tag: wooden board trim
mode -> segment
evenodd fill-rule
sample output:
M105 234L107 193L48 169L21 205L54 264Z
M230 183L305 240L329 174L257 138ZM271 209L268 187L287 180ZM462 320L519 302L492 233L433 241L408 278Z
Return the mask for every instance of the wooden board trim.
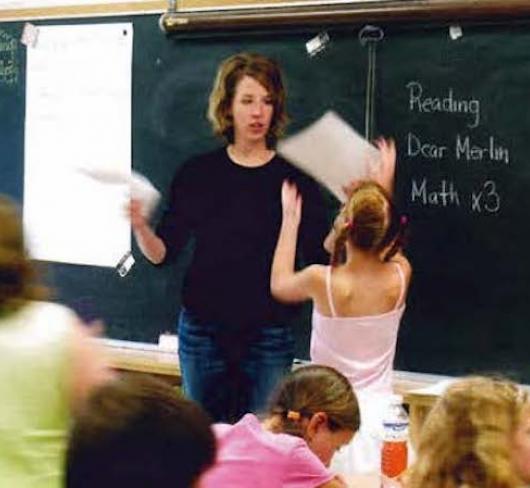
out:
M164 13L167 9L167 2L159 0L146 0L139 2L106 3L64 6L55 6L35 8L13 9L0 10L0 22L28 20L72 18L83 17L113 16L158 13Z
M439 22L458 23L464 21L493 21L498 22L505 19L530 18L530 2L526 0L447 0L393 0L385 2L376 2L321 5L306 5L282 7L256 7L244 9L233 9L213 11L198 10L194 12L177 11L165 13L161 19L161 26L169 33L184 31L218 30L268 28L281 27L285 28L299 25L316 26L320 27L335 24L357 24L369 22L397 23L418 22Z

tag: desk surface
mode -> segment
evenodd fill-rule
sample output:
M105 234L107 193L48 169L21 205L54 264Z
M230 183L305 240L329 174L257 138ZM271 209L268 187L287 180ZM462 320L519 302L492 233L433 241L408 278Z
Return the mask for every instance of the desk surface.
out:
M108 339L96 339L103 344L113 367L119 370L133 371L164 376L175 382L180 382L180 371L177 353L162 350L155 344L131 343L127 341L120 341ZM430 405L437 398L436 394L417 393L416 390L431 386L449 378L445 376L399 371L394 371L394 391L404 396L405 403L414 402Z
M181 374L176 351L169 352L160 349L154 344L133 343L108 339L95 339L103 344L109 358L112 367L118 370L155 375L178 386L181 382ZM403 395L404 401L409 407L411 435L413 444L430 409L438 397L438 393L429 393L430 387L450 378L445 376L399 371L394 371L393 388L396 393ZM366 478L355 485L360 488L371 488L370 479ZM427 392L418 391L427 388ZM298 361L295 365L304 363Z
M133 371L166 376L179 380L181 375L179 366L177 353L158 350L146 350L112 346L106 346L106 351L112 367L121 370Z

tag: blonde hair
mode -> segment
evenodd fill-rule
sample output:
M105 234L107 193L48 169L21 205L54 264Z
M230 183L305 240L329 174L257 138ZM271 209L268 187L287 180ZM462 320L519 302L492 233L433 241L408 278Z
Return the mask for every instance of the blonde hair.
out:
M319 365L312 365L299 368L285 377L277 387L271 398L269 409L270 415L275 417L280 421L276 423L274 430L304 438L304 430L300 421L303 418L310 419L316 412L323 412L327 414L329 430L334 431L346 429L354 432L358 430L360 425L360 413L357 399L351 386L346 377L333 368Z
M403 245L406 222L398 216L393 204L386 190L376 182L367 181L361 183L352 193L349 199L342 208L336 220L339 228L335 228L336 236L332 257L332 264L336 265L344 259L346 241L350 241L352 245L363 250L379 253L388 248L383 259L389 260Z
M286 92L282 78L281 71L277 62L270 58L256 53L239 53L224 60L219 67L217 73L209 99L209 105L207 115L215 134L221 137L228 143L234 143L234 130L231 112L232 104L239 81L245 76L251 77L260 83L268 92L272 100L273 112L271 123L267 137L267 147L273 147L278 139L282 134L288 119L285 106L286 100Z
M29 300L46 298L47 292L43 287L36 285L36 270L29 259L25 250L22 223L17 209L14 203L6 197L0 195L0 317L16 311L26 304Z
M450 386L432 409L421 431L417 448L417 460L408 472L406 488L515 488L521 485L521 481L516 475L512 461L511 444L514 433L521 419L521 415L528 402L528 396L515 384L509 381L478 376L464 379Z

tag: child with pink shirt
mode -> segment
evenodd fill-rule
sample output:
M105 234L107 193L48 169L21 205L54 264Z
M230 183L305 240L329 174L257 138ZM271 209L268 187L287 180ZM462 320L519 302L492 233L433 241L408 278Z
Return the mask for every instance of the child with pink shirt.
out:
M295 257L302 206L301 198L295 186L285 181L282 190L283 219L273 261L271 276L271 290L276 299L284 302L313 301L312 335L310 352L312 362L334 367L348 378L358 398L361 412L361 425L359 434L345 451L341 471L351 473L375 472L380 468L380 430L384 409L392 392L392 372L399 328L405 305L412 267L401 251L406 218L396 212L391 199L396 157L394 142L381 139L376 143L381 153L382 163L380 173L371 181L358 182L350 187L347 200L341 209L324 245L332 254L330 266L312 265L299 271L295 271Z
M252 414L246 414L236 425L216 424L214 428L218 443L218 453L216 465L202 479L201 488L249 487L258 488L346 488L346 484L327 469L334 453L341 447L349 443L359 426L360 419L357 401L350 384L344 376L332 368L312 365L300 368L290 374L280 383L270 401L269 416L262 422Z

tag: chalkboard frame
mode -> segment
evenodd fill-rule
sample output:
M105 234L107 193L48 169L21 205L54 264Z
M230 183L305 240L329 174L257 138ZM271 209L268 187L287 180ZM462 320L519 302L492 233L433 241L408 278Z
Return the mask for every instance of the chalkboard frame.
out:
M236 29L245 30L260 28L287 28L295 26L306 26L323 27L340 24L345 25L370 22L389 23L420 22L477 22L492 21L497 22L508 19L525 18L530 16L530 4L524 0L480 0L476 1L462 0L430 0L423 2L411 0L393 0L386 2L355 2L343 4L322 4L264 8L232 9L212 11L207 10L189 11L171 10L161 16L160 27L168 34L175 34L185 32L218 30L225 31Z

